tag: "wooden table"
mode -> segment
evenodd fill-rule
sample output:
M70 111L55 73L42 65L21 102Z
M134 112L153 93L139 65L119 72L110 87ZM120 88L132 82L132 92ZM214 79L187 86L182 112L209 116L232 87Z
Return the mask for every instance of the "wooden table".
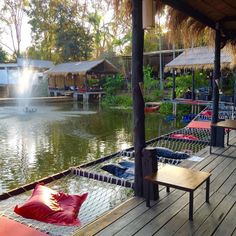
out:
M229 129L236 130L236 120L230 120L228 119L224 121L220 121L216 123L211 125L213 127L221 127L219 128ZM227 135L227 145L229 145L229 130L228 129ZM212 145L210 141L210 152L211 154Z
M206 172L200 171L196 171L189 169L175 166L167 165L151 175L147 176L145 176L145 180L147 181L148 187L148 191L146 199L146 203L147 207L150 207L150 192L151 184L155 184L159 190L159 185L163 185L167 187L167 192L169 192L169 188L172 187L181 190L189 192L189 220L193 220L193 209L194 191L201 185L205 182L206 182L206 202L209 203L210 178L211 174Z

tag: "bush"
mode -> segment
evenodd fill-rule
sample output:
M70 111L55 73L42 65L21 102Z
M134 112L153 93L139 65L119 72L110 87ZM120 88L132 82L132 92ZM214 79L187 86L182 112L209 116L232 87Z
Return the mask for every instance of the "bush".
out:
M106 95L102 100L102 105L106 107L111 106L118 106L128 108L126 107L131 107L132 105L132 98L130 96L126 95L112 96L114 95Z
M183 97L184 94L188 87L192 87L192 76L191 72L188 74L176 76L176 96L179 97ZM202 87L207 87L209 86L209 82L206 75L206 72L195 71L195 89ZM166 80L166 88L172 88L173 86L173 78L171 77L167 77Z
M154 80L153 75L153 69L148 65L143 68L144 78L144 85L145 93L150 93L151 91L152 90L157 89L157 82L158 81Z
M145 102L154 102L158 100L160 100L161 96L160 94L160 90L155 90L151 91L148 95L145 94L144 98Z
M191 105L185 104L178 104L177 111L177 117L180 118L184 115L192 113L191 112ZM159 110L160 114L165 115L169 115L173 114L173 104L169 102L164 102L166 103L162 103Z
M119 91L124 87L125 81L122 75L120 74L118 74L114 76L110 76L106 77L105 81L103 85L104 90L107 95L110 96L108 95L112 96L116 95L118 91Z
M163 102L165 103L162 103L159 110L160 114L165 115L169 115L173 113L173 104L168 102Z

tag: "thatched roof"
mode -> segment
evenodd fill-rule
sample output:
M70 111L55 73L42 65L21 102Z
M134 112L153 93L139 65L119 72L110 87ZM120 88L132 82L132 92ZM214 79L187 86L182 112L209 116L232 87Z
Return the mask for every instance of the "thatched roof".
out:
M91 73L98 74L115 74L119 72L117 68L112 64L106 60L104 59L102 60L86 61L74 62L64 63L56 65L46 72L49 75L61 75L76 74L83 75Z
M233 61L236 65L236 0L213 0L209 1L195 0L194 1L190 0L156 0L157 10L157 14L165 14L167 18L169 33L171 37L171 41L175 42L181 40L186 47L191 47L194 43L195 45L201 40L205 40L206 44L213 45L214 43L214 38L216 23L219 23L220 25L223 41L222 45L226 45L227 47L231 49L232 55L234 56ZM122 4L126 4L130 6L132 0L114 0L116 6L118 10ZM132 6L126 9L131 9L132 12Z
M196 69L200 69L205 68L203 69L213 68L214 66L214 49L209 47L196 47L198 48L193 48L187 49L181 54L174 59L165 66L165 72L174 68L179 69L192 68ZM232 57L231 56L226 50L223 50L221 54L221 68L230 67L232 61Z

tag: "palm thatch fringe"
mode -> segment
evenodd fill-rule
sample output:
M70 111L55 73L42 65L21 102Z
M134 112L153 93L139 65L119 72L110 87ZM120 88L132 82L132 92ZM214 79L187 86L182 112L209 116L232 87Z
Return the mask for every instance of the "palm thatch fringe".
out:
M187 48L204 44L210 46L214 46L215 30L207 26L178 10L174 9L169 6L164 5L161 0L156 0L156 11L159 16L166 15L167 20L167 24L169 39L172 42L177 43L181 42L185 48ZM113 0L117 15L124 8L129 16L132 12L132 0ZM228 39L225 43L226 48L232 56L232 64L236 65L236 41Z

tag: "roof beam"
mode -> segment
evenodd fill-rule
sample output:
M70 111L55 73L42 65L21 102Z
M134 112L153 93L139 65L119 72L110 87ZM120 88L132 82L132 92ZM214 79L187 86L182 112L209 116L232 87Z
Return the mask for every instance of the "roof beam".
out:
M162 0L161 2L172 7L173 8L178 10L192 17L198 21L214 29L215 29L215 22L210 19L197 10L191 7L186 1L181 0L175 1L177 0Z
M229 22L236 21L236 16L227 16L223 18L218 22Z

